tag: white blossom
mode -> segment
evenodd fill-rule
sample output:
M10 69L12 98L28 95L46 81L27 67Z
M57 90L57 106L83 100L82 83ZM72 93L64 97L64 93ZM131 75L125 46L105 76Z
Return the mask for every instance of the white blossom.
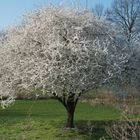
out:
M122 71L122 67L126 60L126 54L121 51L126 47L124 46L118 46L117 41L117 37L108 25L102 21L97 19L91 12L83 11L78 11L74 9L58 8L41 8L32 12L26 16L25 16L22 24L18 26L8 29L7 32L4 43L1 43L0 48L0 97L9 97L6 102L10 99L14 99L18 93L25 90L30 92L35 89L40 89L44 91L44 94L47 94L51 96L55 94L59 97L64 96L69 96L69 94L74 93L75 98L79 97L79 94L85 91L85 92L96 87L101 86L104 82L117 75Z

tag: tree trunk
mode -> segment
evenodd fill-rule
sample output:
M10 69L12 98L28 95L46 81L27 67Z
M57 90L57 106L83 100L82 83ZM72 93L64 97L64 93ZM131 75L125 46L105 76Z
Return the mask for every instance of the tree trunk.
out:
M66 126L66 128L74 128L74 114L76 106L78 101L78 96L76 99L74 98L75 94L71 93L68 98L65 102L66 104L65 103L66 106L65 107L67 111L68 116Z
M67 103L65 107L67 111L67 116L68 114L67 118L68 117L67 119L66 128L74 128L74 114L76 105L78 100L74 101L74 99L72 100L67 100Z
M66 96L65 95L60 97L56 96L56 97L62 104L66 109L67 111L67 116L68 114L67 119L66 128L74 128L74 114L75 110L78 100L81 95L81 93L79 93L79 95L75 97L75 94L74 93L70 93L66 99ZM54 95L55 97L55 94Z
M67 117L66 128L74 128L74 114L77 102L78 102L78 96L75 100L74 96L76 96L74 94L70 94L67 99L66 97L65 99L65 96L58 98L58 99L63 105L66 109L67 110L67 114L68 116Z
M74 128L74 111L67 111L68 117L67 115L68 118L67 119L66 128Z

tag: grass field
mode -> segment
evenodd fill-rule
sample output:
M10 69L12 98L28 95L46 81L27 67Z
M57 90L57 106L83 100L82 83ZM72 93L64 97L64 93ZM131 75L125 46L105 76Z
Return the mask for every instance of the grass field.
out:
M58 101L54 100L35 100L37 101L29 100L24 100L20 101L16 101L15 104L5 109L0 109L0 140L97 140L101 137L103 136L107 137L107 140L109 139L105 132L105 127L109 125L112 121L120 118L120 112L116 109L110 106L102 105L98 105L92 106L88 104L84 103L78 103L75 114L75 122L76 128L75 128L71 130L67 130L64 128L67 115L65 109Z

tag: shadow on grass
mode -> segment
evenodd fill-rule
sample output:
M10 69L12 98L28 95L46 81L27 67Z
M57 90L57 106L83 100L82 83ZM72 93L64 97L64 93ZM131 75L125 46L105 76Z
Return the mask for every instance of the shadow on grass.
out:
M105 121L99 120L100 121L90 120L91 121L87 120L77 120L79 121L75 121L75 125L79 132L79 134L86 135L88 135L89 139L90 140L90 139L93 140L98 140L103 137L107 139L105 140L110 140L110 139L106 132L106 128L111 126L114 121L112 120Z

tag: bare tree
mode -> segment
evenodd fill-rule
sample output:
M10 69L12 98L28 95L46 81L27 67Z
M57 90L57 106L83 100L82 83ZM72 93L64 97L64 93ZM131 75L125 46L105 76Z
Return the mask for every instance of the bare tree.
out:
M123 34L127 39L128 42L130 42L134 39L137 39L138 35L140 32L140 27L139 29L140 23L140 0L114 0L112 6L112 19L120 29Z
M128 117L128 114L124 111L122 114L123 121L122 119L122 121L120 120L113 123L111 127L107 127L106 130L107 134L109 135L112 140L139 140L140 138L140 127L138 119L139 120L138 118L134 118L136 119L134 120ZM129 111L129 108L128 109Z
M93 9L92 10L94 14L95 12L95 14L99 19L104 16L104 7L101 3L97 3Z

